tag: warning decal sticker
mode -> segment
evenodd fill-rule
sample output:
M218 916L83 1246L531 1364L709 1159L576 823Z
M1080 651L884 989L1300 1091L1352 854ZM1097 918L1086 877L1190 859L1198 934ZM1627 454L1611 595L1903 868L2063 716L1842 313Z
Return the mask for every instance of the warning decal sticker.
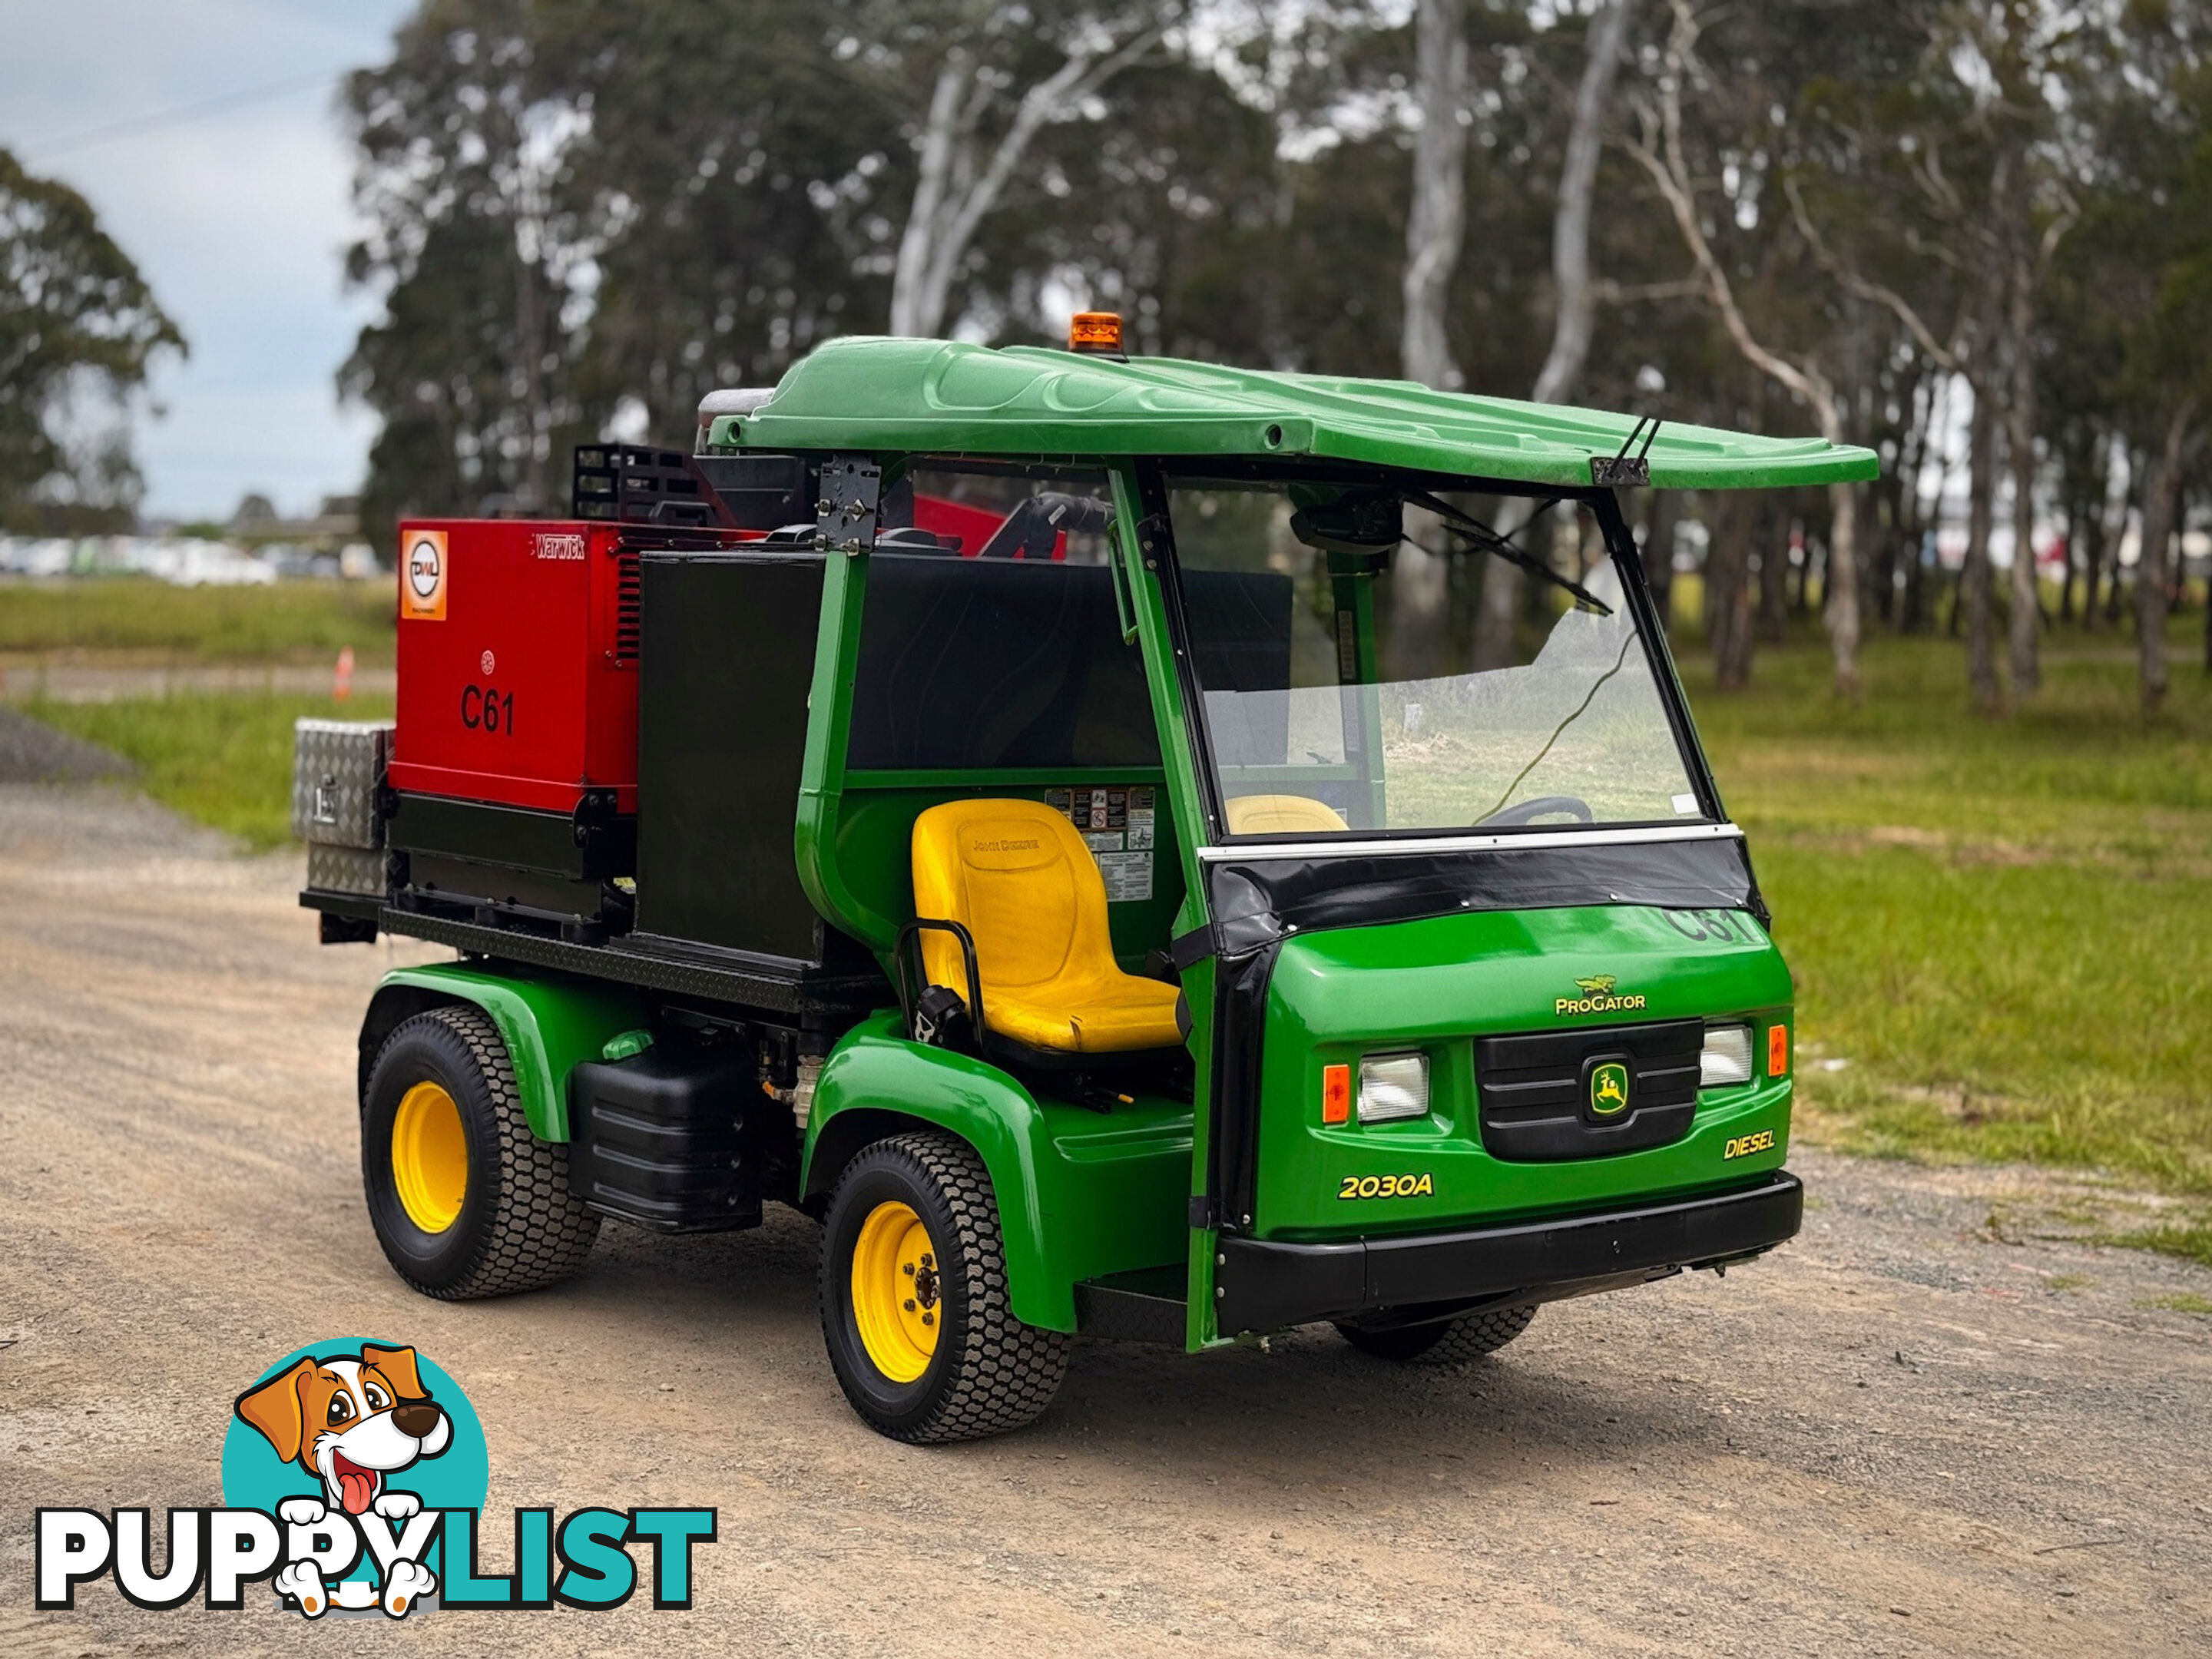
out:
M1046 792L1046 804L1069 818L1095 855L1109 902L1149 900L1152 895L1155 798L1152 787L1051 789Z

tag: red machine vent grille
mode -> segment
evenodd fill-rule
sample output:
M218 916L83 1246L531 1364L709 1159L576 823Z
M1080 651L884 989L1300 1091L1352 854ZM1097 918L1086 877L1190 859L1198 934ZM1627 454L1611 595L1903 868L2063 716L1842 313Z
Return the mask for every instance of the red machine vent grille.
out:
M618 553L614 635L614 660L618 664L635 664L639 652L641 608L641 575L638 553L626 550Z

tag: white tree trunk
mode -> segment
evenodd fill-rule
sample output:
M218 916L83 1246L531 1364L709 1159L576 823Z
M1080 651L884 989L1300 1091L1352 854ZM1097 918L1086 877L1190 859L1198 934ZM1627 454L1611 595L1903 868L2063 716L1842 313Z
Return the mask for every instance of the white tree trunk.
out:
M1813 360L1792 361L1768 349L1753 334L1699 221L1681 136L1681 88L1701 27L1690 0L1673 0L1674 22L1658 85L1659 109L1645 115L1645 131L1629 153L1646 169L1668 206L1732 342L1747 362L1805 400L1810 406L1824 438L1834 445L1846 442L1844 400L1833 383ZM1837 692L1856 698L1860 684L1856 657L1860 635L1856 536L1856 500L1854 485L1841 483L1830 485L1832 520L1824 617L1830 637Z
M1589 22L1585 60L1555 204L1553 242L1555 309L1553 341L1532 392L1534 401L1559 404L1571 396L1586 362L1591 338L1595 298L1589 257L1589 236L1595 179L1601 155L1605 120L1629 23L1632 0L1610 0ZM1484 668L1510 665L1525 580L1520 568L1493 559L1485 569L1476 637L1477 665ZM1526 519L1500 526L1507 534L1516 534Z
M1836 690L1844 696L1856 698L1861 688L1856 659L1861 640L1860 589L1857 552L1857 486L1847 481L1828 485L1832 516L1823 617L1830 636ZM1841 436L1830 435L1830 442L1843 442Z
M2014 490L2014 546L2011 574L2008 642L2013 696L2017 701L2033 696L2039 687L2039 636L2040 613L2033 539L2035 472L2034 440L2038 414L2034 340L2036 264L2027 250L2028 226L2016 222L2007 233L2012 252L2008 333L2011 355L2011 389L2005 418ZM2023 188L2013 211L2023 221L2029 206Z
M2001 713L2002 699L1994 652L1992 574L1990 550L1996 477L1996 416L1993 396L1985 386L1974 386L1974 409L1968 425L1968 529L1957 604L1962 610L1970 691L1976 711L1986 716Z
M2196 416L2197 398L2185 398L2171 418L2164 441L2146 482L2140 551L2136 570L2140 704L2145 713L2156 712L2165 698L2170 681L2164 634L2168 613L2168 544L2175 532L2180 478L2189 453L2191 429Z
M932 279L942 264L937 255L957 151L969 137L960 131L974 66L965 52L950 52L937 77L919 146L916 188L894 269L888 331L896 336L933 336L940 326L946 297L944 289L932 289Z
M889 331L895 335L938 337L946 325L955 283L983 220L994 209L1042 126L1070 111L1159 40L1164 28L1155 25L1109 52L1086 46L1073 48L1058 70L1024 92L1003 132L985 157L981 126L994 100L994 89L963 49L953 49L939 71L919 140L916 189L894 268Z
M1555 209L1553 244L1555 309L1553 339L1532 394L1535 402L1565 402L1578 379L1589 349L1595 307L1589 255L1589 222L1604 125L1630 20L1631 0L1610 0L1589 24L1588 56L1579 85Z
M1460 258L1464 234L1466 133L1462 123L1468 78L1463 0L1418 0L1415 23L1416 73L1421 124L1415 147L1413 188L1402 283L1401 363L1407 378L1438 389L1455 390L1464 382L1450 351L1445 320L1449 283Z

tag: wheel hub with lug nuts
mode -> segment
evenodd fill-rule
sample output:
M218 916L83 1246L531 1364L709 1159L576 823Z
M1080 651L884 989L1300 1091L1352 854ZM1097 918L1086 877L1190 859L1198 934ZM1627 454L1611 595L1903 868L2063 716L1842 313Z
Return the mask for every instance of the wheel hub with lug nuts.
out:
M465 1136L457 1103L448 1091L436 1081L424 1080L413 1085L404 1094L395 1114L391 1132L391 1160L394 1187L407 1217L426 1234L441 1235L459 1218L467 1191L468 1167Z
M877 1206L864 1219L854 1248L850 1288L855 1327L871 1363L891 1382L914 1382L926 1372L935 1353L941 1306L941 1280L933 1242L920 1216L905 1203L892 1200Z

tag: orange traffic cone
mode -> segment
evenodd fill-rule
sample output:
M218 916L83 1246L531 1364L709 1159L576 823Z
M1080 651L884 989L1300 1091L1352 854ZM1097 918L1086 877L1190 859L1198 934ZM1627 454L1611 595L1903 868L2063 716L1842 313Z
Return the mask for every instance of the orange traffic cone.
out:
M334 701L343 702L350 698L355 667L355 653L351 646L342 647L337 660L332 693Z

